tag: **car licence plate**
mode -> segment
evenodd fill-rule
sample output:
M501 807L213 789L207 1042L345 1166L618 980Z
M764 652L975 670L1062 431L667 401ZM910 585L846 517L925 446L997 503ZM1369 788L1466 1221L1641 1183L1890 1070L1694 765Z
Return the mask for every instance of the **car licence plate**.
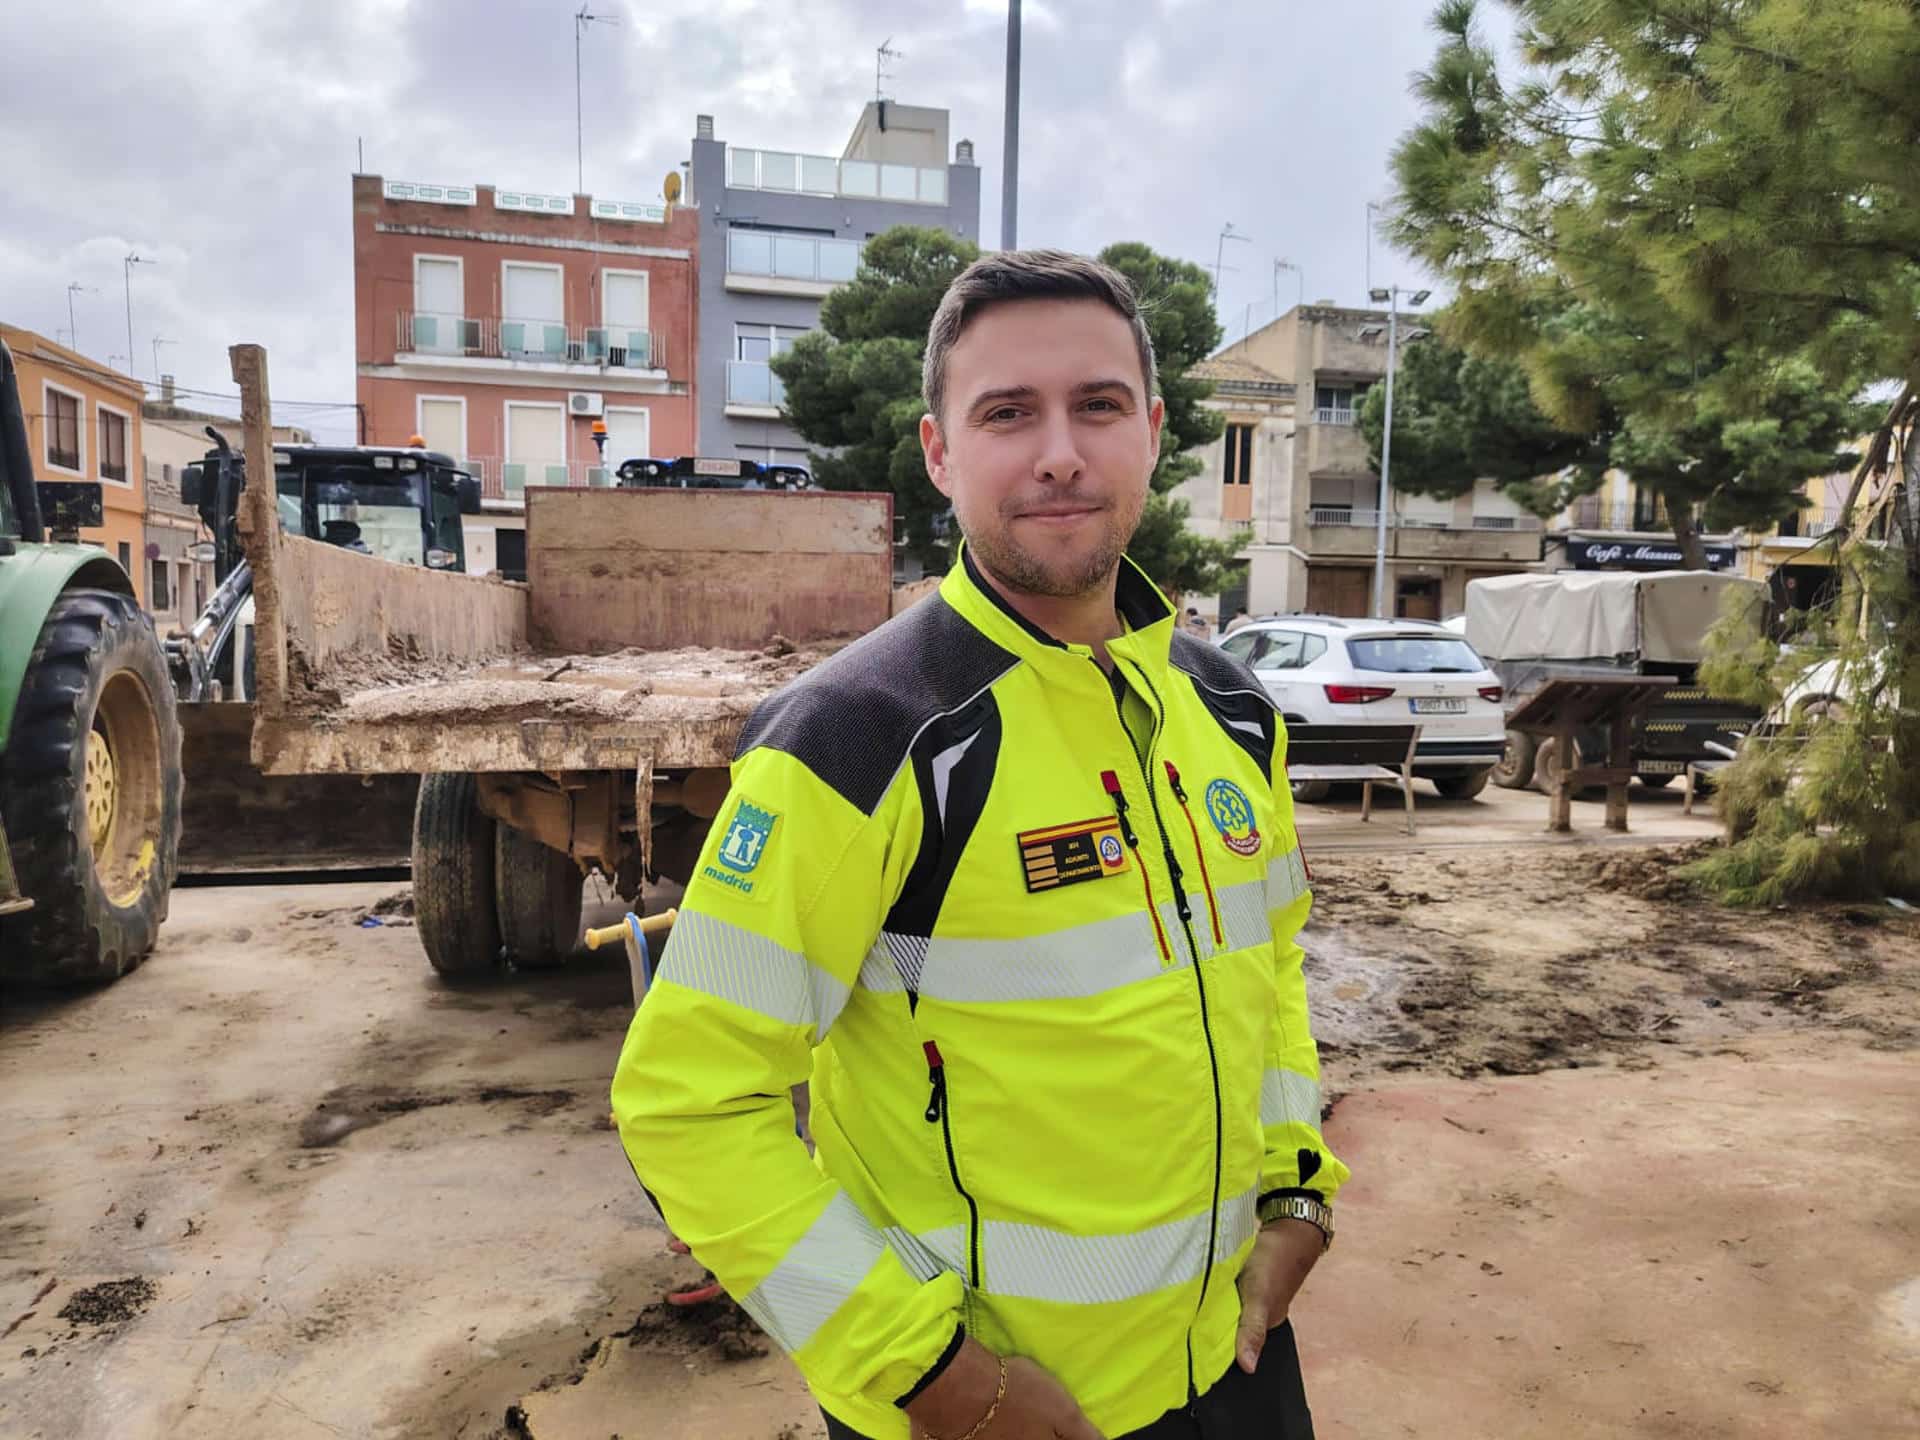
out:
M1412 714L1467 714L1467 703L1463 698L1441 697L1411 698L1409 702Z
M696 458L693 467L695 475L721 477L736 477L741 474L738 460L727 460Z

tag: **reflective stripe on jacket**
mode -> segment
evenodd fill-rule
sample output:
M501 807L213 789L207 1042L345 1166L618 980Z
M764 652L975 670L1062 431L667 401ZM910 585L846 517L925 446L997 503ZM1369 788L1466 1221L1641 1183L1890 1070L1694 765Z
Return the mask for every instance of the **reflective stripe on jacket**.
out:
M939 591L768 699L744 730L730 794L708 836L652 989L630 1029L612 1089L613 1107L629 1158L669 1225L796 1361L826 1410L878 1440L909 1435L902 1403L950 1356L962 1328L996 1351L1028 1355L1061 1379L1103 1434L1137 1429L1206 1386L1230 1365L1239 1307L1234 1280L1251 1246L1262 1195L1302 1187L1330 1200L1348 1173L1321 1141L1318 1069L1295 938L1312 904L1284 777L1284 730L1257 680L1232 656L1176 630L1172 608L1128 561L1116 605L1129 632L1109 645L1124 696L1083 646L1057 643L1008 610L963 556ZM795 1138L789 1088L810 1078L815 1157Z

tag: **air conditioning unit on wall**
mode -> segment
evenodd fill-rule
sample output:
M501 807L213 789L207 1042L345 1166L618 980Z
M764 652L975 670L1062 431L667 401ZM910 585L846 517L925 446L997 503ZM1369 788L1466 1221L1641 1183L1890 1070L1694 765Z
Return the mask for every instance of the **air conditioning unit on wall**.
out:
M568 410L571 415L585 417L597 417L604 414L604 395L597 392L570 392L568 398Z

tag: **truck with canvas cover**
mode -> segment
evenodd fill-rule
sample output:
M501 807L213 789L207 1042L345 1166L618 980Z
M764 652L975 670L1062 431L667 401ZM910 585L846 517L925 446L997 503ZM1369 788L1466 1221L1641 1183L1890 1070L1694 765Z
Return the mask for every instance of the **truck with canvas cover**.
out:
M255 615L252 572L245 559L238 529L238 504L245 485L245 462L218 430L207 427L214 447L181 474L182 499L196 508L211 540L203 543L214 566L216 590L187 632L165 641L179 699L186 785L181 869L189 874L350 869L406 863L417 785L414 777L264 777L248 760L254 693ZM449 457L424 447L278 445L273 448L274 495L279 524L291 533L402 565L464 572L466 564L463 517L481 511L479 483Z
M685 880L727 795L735 740L756 704L838 645L879 625L892 613L892 496L802 489L628 487L526 490L527 582L386 563L282 529L270 496L249 487L240 499L240 532L255 581L257 695L250 756L266 775L421 776L411 844L416 928L430 964L448 975L560 962L577 945L585 875L599 874L630 904L648 879ZM246 400L265 356L236 346L235 371ZM247 433L249 454L270 448L256 403Z
M1503 682L1509 716L1549 680L1614 675L1671 676L1674 684L1651 703L1633 730L1632 767L1643 784L1660 788L1674 781L1691 761L1719 757L1761 719L1753 708L1712 697L1697 681L1709 631L1728 605L1749 608L1755 625L1763 623L1767 589L1762 582L1709 571L1604 572L1564 571L1482 578L1467 585L1466 637ZM1509 729L1506 753L1493 778L1504 787L1550 789L1552 776L1565 764L1553 740L1539 741ZM1571 767L1605 753L1605 740L1598 729L1576 735Z
M103 521L99 482L35 482L13 357L0 341L0 983L86 984L112 981L150 954L166 913L175 870L181 811L180 737L166 657L127 574L98 547L79 543L79 531Z

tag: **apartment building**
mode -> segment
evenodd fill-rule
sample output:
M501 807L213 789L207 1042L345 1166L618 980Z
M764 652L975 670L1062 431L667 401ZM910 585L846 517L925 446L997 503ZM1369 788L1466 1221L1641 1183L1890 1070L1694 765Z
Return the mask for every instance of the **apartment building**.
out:
M730 145L717 136L713 116L698 115L690 160L691 194L704 229L699 287L698 393L701 452L778 463L805 463L806 443L780 418L785 392L769 361L818 324L819 304L836 286L853 279L865 240L900 223L936 227L978 242L981 175L968 140L948 150L949 116L946 110L880 101L867 103L840 157Z
M145 391L142 383L30 330L0 323L0 335L14 355L35 478L40 481L98 481L102 489L104 525L81 530L81 540L104 548L128 572L142 606L149 604L141 416Z
M467 548L470 569L524 572L524 491L528 485L606 485L620 462L638 456L692 454L696 445L697 252L701 217L690 208L579 194L542 194L487 185L442 185L355 175L353 201L357 383L366 444L405 445L413 435L459 460L481 480L487 516L468 519ZM593 442L596 420L609 434L603 457Z
M1385 378L1388 312L1319 302L1298 306L1214 356L1199 371L1216 383L1212 406L1228 414L1228 431L1204 456L1206 468L1178 492L1192 505L1195 525L1206 521L1222 537L1242 524L1252 530L1244 601L1255 614L1299 610L1354 616L1371 614L1380 486L1355 418L1368 389ZM1397 617L1437 619L1464 608L1465 585L1472 579L1533 568L1541 558L1542 525L1489 481L1451 500L1395 491L1388 502L1386 551L1389 611ZM1240 603L1238 588L1219 600L1223 619Z

